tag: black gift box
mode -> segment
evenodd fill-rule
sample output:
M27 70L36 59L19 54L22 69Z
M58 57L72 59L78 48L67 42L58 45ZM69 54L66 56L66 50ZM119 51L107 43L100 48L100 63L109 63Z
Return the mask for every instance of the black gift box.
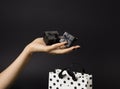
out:
M73 41L77 40L77 38L67 32L65 32L60 40L60 42L66 42L68 43L64 46L69 47L75 42Z
M47 44L45 45L51 45L55 43L58 43L60 39L59 40L59 35L58 31L45 31L44 34L43 38L45 43Z

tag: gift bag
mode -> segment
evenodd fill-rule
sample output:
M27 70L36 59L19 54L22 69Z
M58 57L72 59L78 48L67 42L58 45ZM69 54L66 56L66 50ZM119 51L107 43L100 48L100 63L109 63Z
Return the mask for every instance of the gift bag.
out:
M55 71L51 72L49 72L49 78L48 89L92 89L92 75L85 73L81 72L83 73L78 72L74 72L68 69L55 69Z

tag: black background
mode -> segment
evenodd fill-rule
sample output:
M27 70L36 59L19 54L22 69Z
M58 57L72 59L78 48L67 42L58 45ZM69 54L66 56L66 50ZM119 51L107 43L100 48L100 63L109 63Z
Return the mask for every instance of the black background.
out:
M12 63L15 59L21 52L27 44L36 38L42 36L42 32L49 30L58 30L61 35L66 31L78 37L80 39L76 42L81 45L81 49L76 50L71 53L63 55L52 55L44 53L37 53L33 55L30 61L18 78L11 88L12 89L48 89L48 72L56 68L62 68L70 66L72 63L76 63L85 67L86 71L93 74L93 83L94 89L119 89L119 84L120 74L119 67L120 69L119 42L119 19L118 21L119 16L119 12L117 2L115 3L113 9L113 2L109 0L40 0L16 1L18 0L13 1L9 0L9 1L4 0L4 1L1 0L0 3L0 71L3 71L8 65Z

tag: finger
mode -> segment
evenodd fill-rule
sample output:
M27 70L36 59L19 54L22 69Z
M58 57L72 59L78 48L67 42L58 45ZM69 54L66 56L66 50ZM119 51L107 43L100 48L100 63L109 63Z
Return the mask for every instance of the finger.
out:
M63 45L59 47L59 49L63 49L67 47L64 45Z
M77 46L73 46L69 48L63 49L59 49L53 50L49 53L58 54L63 54L68 53L74 50L75 49L81 48L80 47L78 44Z
M67 42L60 42L62 43L57 43L47 47L47 49L48 51L53 50L65 45Z
M72 47L75 49L81 48L80 47L80 45L77 45Z
M80 48L80 46L72 46L72 47L61 50L60 54L61 52L61 54L68 53L76 49Z

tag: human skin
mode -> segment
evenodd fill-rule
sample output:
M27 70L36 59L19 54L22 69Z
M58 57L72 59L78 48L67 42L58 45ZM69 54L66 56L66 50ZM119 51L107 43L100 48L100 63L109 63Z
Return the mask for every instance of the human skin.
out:
M29 61L33 53L38 52L44 52L52 54L63 54L68 53L74 50L75 49L77 49L81 47L78 45L67 48L66 48L63 46L67 43L66 42L58 43L51 45L50 46L46 45L42 37L41 38L37 38L27 45L16 59L4 70L0 73L0 89L6 89L10 87L10 86L15 80L20 73L24 68L25 66Z

